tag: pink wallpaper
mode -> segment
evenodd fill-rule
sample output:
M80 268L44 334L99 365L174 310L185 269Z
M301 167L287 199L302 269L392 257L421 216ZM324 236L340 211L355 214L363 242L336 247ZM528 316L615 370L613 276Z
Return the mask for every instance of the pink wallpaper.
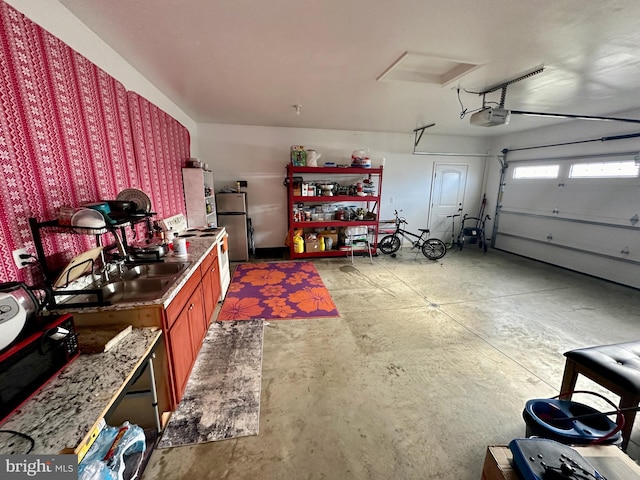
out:
M190 156L189 137L188 130L170 116L136 93L130 91L128 94L130 114L133 132L135 155L137 160L140 177L140 188L148 194L151 199L153 211L157 212L157 218L164 218L179 213L185 213L184 195L182 183L181 170Z
M13 262L12 250L23 247L35 254L28 218L35 217L41 221L53 219L61 206L79 207L83 203L116 198L118 193L125 188L141 188L151 197L159 218L184 211L180 165L189 155L189 136L185 128L165 113L139 96L127 92L124 86L79 54L5 3L0 1L0 162L4 181L0 182L0 281L20 280L32 284L33 277L29 268L18 270ZM53 266L61 264L82 251L96 245L93 237L70 234L46 234L43 244ZM135 105L130 105L130 98L135 99ZM134 130L130 118L134 119Z

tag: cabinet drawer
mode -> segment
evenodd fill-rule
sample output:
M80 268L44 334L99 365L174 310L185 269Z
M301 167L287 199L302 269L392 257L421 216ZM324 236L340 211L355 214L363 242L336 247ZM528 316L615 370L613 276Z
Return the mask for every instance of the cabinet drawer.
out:
M203 278L211 269L213 263L217 261L217 257L218 255L217 250L217 246L214 245L212 249L207 255L203 261L200 266L201 274Z
M197 288L202 278L197 274L192 275L183 288L182 287L176 296L166 309L167 323L167 329L171 328L173 324L183 308L187 303L196 287Z

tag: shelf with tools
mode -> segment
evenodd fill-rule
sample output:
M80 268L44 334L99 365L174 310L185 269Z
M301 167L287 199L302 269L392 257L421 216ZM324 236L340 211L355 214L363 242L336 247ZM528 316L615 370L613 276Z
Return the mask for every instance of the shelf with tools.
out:
M349 237L354 234L368 235L371 253L375 255L377 250L378 228L383 168L335 167L305 167L288 164L285 183L287 187L288 209L288 242L290 258L298 258L344 256L350 250ZM302 247L295 233L302 233L304 243Z

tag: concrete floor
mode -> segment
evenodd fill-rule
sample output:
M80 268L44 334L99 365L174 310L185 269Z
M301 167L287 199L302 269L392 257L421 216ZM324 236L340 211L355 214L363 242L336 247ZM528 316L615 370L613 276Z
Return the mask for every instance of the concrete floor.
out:
M511 439L524 436L523 405L529 399L556 396L564 367L563 352L575 348L638 339L639 291L493 250L484 255L479 249L471 248L452 252L436 263L407 250L395 257L379 256L371 266L368 258L356 257L354 266L345 258L319 259L314 262L341 313L340 318L270 322L265 328L260 428L258 436L155 451L142 479L431 479L480 480L487 444L507 444ZM633 459L640 458L640 420L628 452ZM581 376L577 388L603 392ZM598 407L589 395L574 399Z

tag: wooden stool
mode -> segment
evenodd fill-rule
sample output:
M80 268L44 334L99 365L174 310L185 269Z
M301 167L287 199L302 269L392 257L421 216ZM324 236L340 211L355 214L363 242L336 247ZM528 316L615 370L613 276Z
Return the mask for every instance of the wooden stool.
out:
M575 388L578 375L581 374L620 397L619 409L634 409L640 404L640 341L632 342L577 349L564 353L566 360L565 368L560 392L560 398L571 399L571 393ZM625 422L622 432L622 450L626 452L636 415L636 410L623 411Z

